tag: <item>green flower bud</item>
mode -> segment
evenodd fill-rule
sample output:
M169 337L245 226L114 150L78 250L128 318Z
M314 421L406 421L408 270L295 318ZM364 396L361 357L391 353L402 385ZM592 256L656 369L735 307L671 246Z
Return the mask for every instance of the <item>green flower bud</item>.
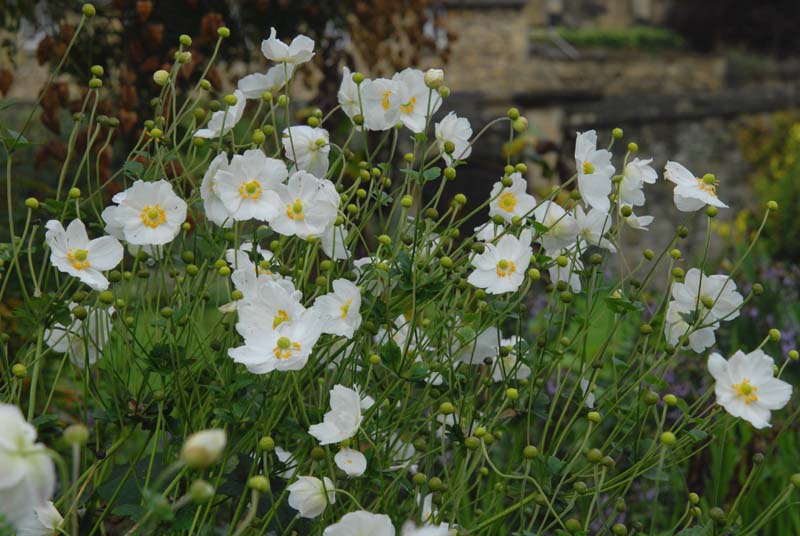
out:
M192 501L196 504L204 504L211 500L214 495L214 487L205 480L199 479L194 481L193 481L189 488L188 493Z
M90 3L85 3L82 7L82 13L85 17L90 18L94 17L96 14L96 10L94 6Z
M114 300L114 296L112 292L107 290L99 293L98 297L100 302L108 305L112 304Z
M23 378L27 376L27 368L24 364L20 363L15 363L12 367L12 374L17 378Z
M448 415L454 413L455 409L452 403L448 402L443 402L440 406L439 410L441 414Z
M532 445L527 445L523 450L523 455L526 460L531 460L537 457L539 453L538 448Z
M630 142L627 147L629 152L633 153L637 153L638 151L638 145L634 142Z
M81 191L78 187L74 187L69 190L69 197L73 199L79 199L81 195Z
M668 431L662 433L660 437L661 443L667 446L671 446L675 444L676 438L675 433Z
M778 204L776 201L772 200L770 200L769 202L768 200L767 206L768 210L773 211L777 211L778 209Z
M86 444L89 438L89 429L83 424L78 423L68 426L64 431L64 439L68 444L81 446Z
M476 437L472 436L465 438L465 446L470 450L477 450L480 446L480 440Z
M597 448L592 448L587 451L586 456L588 461L592 463L598 463L603 459L603 454L601 450Z
M672 407L676 406L678 401L677 397L673 394L668 394L663 397L664 402L667 406Z
M230 35L230 31L228 27L223 26L219 28L218 28L217 32L219 37L223 38L228 38Z
M587 414L587 419L591 422L597 424L601 423L601 417L600 413L595 411L592 411Z
M38 209L39 205L39 203L37 199L33 197L30 197L25 200L25 206L30 209L34 210Z
M248 478L248 487L252 489L261 493L267 492L270 488L269 482L265 476L261 475L256 475Z
M442 480L438 477L431 477L428 481L428 486L430 490L435 491L441 490L443 486L443 484Z
M614 128L612 131L612 137L615 139L621 139L623 136L623 130L620 128Z
M781 332L777 329L774 328L769 330L768 335L770 340L774 342L777 342L781 340Z

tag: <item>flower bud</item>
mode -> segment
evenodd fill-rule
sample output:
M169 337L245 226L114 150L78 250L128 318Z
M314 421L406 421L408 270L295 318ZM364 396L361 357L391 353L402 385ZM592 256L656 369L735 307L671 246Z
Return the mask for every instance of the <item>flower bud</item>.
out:
M772 200L769 200L767 204L767 208L771 211L777 211L778 209L778 205L776 201Z
M432 89L438 89L442 86L444 78L444 74L443 70L439 69L434 69L432 68L427 70L424 74L424 81L426 86Z
M90 3L85 3L82 7L82 13L85 17L90 18L95 16L96 14L96 10L94 6Z
M185 34L181 34L179 37L179 41L182 46L186 47L190 47L192 44L192 40L190 36Z
M364 80L365 78L363 74L359 72L354 72L351 77L352 81L356 84L361 84Z
M441 414L448 415L453 413L455 409L452 403L448 402L443 402L440 406L439 410Z
M230 29L224 26L223 26L219 28L218 28L217 32L219 37L224 38L226 38L230 36Z
M256 475L248 479L248 486L252 489L261 493L266 493L270 488L268 479L262 475Z
M634 142L630 142L627 147L629 152L633 153L637 153L638 151L638 145Z
M38 209L39 205L39 203L37 199L33 197L30 197L25 200L25 206L30 209L34 210Z
M217 461L221 455L226 445L226 434L224 430L220 429L211 429L194 433L187 439L182 448L181 453L181 458L189 467L199 469L205 469Z
M86 444L89 438L89 429L83 424L78 423L68 426L64 431L63 435L65 440L68 444L81 446Z
M769 330L768 335L770 340L774 342L776 342L781 340L781 332L777 329L774 328Z
M193 481L188 490L188 494L194 503L199 504L207 503L214 495L214 487L205 480L199 479L194 481Z
M676 437L674 433L669 431L667 431L662 433L660 439L662 444L667 445L665 446L670 446L674 445L676 441Z
M586 456L589 462L594 463L598 463L603 459L603 454L601 450L596 448L592 448L587 451Z
M81 191L78 187L74 187L69 190L69 197L73 199L79 199L81 195Z
M15 363L12 367L12 373L16 378L22 378L26 377L27 373L27 368L24 364L20 363Z
M672 407L676 406L678 401L677 397L673 394L668 394L663 397L664 402L667 406Z
M595 411L592 411L587 414L587 419L591 422L597 424L601 423L601 417L600 413Z
M624 134L622 129L617 127L612 130L612 137L615 139L620 139L622 138Z
M505 393L507 398L510 400L517 400L519 397L519 393L517 389L513 388L508 388Z

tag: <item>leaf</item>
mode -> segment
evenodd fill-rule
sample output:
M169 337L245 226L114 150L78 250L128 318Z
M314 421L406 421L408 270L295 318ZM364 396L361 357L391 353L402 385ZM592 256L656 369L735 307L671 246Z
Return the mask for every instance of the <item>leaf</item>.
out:
M709 437L709 434L702 430L698 429L694 428L696 429L689 430L688 433L695 441L701 441Z
M433 181L437 179L441 176L441 169L438 167L433 167L426 170L422 173L423 178L423 182L429 182Z
M463 326L456 332L456 336L460 342L464 345L468 344L475 340L477 336L476 331L472 327L468 326Z
M17 149L21 149L32 145L22 134L14 130L0 126L0 139L8 152L11 152Z
M381 347L381 351L380 353L382 361L388 365L393 369L399 364L403 353L397 343L393 340L390 340Z
M145 169L144 165L142 163L135 160L127 160L123 165L123 171L125 175L139 180L143 176Z
M611 296L605 296L604 299L605 302L611 310L619 314L624 314L631 311L637 311L642 309L642 304L638 302L632 302L626 298Z

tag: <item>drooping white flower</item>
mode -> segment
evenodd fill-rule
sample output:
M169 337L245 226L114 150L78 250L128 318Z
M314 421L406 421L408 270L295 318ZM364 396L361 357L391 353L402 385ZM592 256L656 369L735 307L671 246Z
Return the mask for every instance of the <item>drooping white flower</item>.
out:
M365 456L359 451L348 448L343 448L337 452L337 453L334 457L335 464L350 477L357 477L363 475L367 467L367 461Z
M346 514L336 523L325 528L322 536L395 536L395 530L390 518L386 515L382 514L375 514L361 510Z
M527 182L520 173L516 172L510 175L512 182L511 186L506 187L499 181L494 184L490 194L491 201L489 207L489 215L492 217L499 214L506 222L511 223L514 218L523 218L533 216L532 212L536 206L536 201L534 197L527 193Z
M228 350L228 354L235 362L245 365L249 372L256 374L264 374L274 371L300 370L305 366L312 351L321 334L322 325L320 320L312 310L307 310L297 320L285 325L279 325L277 329L268 329L268 325L264 325L261 330L254 331L245 336L244 345Z
M642 160L637 157L626 164L619 186L619 203L622 204L636 206L641 206L645 204L645 198L643 190L644 183L652 184L656 182L658 174L650 165L653 158Z
M711 353L708 362L708 368L715 381L715 393L717 402L731 415L749 421L755 428L766 428L770 426L771 411L783 408L792 396L792 385L774 377L774 362L772 358L759 349L747 354L739 350L726 361L719 353Z
M573 293L579 293L582 289L582 285L579 272L584 269L582 263L576 256L574 251L562 250L557 255L567 257L567 264L562 266L556 262L548 269L550 277L552 282L562 281L568 284Z
M26 516L19 521L16 526L17 536L55 536L63 533L58 530L62 528L63 518L51 501L47 501L44 505L38 506L29 510Z
M340 197L332 182L326 179L320 179L305 171L297 171L290 176L287 184L279 185L277 189L279 200L279 209L276 216L270 221L270 225L275 232L288 236L296 235L301 238L312 236L320 237L335 222L340 201Z
M545 233L538 237L538 239L544 249L551 255L555 252L572 246L576 241L579 230L577 222L573 216L559 205L549 200L544 201L535 208L534 212L534 216L537 222L548 228Z
M352 73L348 67L344 66L342 70L342 80L337 95L338 101L343 111L351 120L357 115L363 115L361 109L361 104L359 98L359 92L358 85L352 79Z
M332 282L333 292L319 297L315 300L314 307L318 314L323 320L323 332L348 338L352 338L355 331L361 324L362 317L360 313L361 295L359 288L349 280L343 279L337 279Z
M485 242L492 242L507 230L504 225L497 225L491 220L474 228L475 235L475 239Z
M207 468L218 460L221 456L225 448L227 441L227 436L224 430L220 429L209 429L196 432L189 436L184 443L181 450L181 459L189 466L193 468Z
M483 363L484 359L492 359L498 354L500 336L496 327L489 327L473 338L463 343L456 338L451 347L451 352L455 360L468 364L475 365L479 365Z
M309 476L300 476L295 482L286 487L289 492L288 502L291 507L299 512L300 516L306 518L313 518L319 516L326 509L327 505L335 503L335 491L334 484L329 478L325 477L321 480L315 477Z
M622 219L625 223L625 224L634 229L641 230L649 230L648 227L652 222L654 220L653 216L646 215L644 216L638 216L632 212L629 216L625 217L623 215Z
M383 78L371 80L364 80L361 85L361 94L365 129L373 131L384 131L394 127L400 121L401 89L399 82Z
M575 207L575 219L577 223L579 239L586 242L587 245L600 247L611 252L616 252L616 248L611 241L603 236L611 229L611 219L609 214L605 213L598 209L592 208L586 214L581 206Z
M98 360L109 338L112 326L113 307L85 307L87 315L83 320L74 317L69 326L57 323L44 332L44 342L55 352L68 354L72 363L81 368L87 365L91 366ZM71 308L76 304L70 304Z
M226 153L222 152L212 160L203 177L200 189L201 197L204 203L204 209L207 219L220 226L227 228L231 227L234 221L216 191L216 175L218 171L223 171L227 170L229 162Z
M451 112L435 125L434 129L437 146L442 157L449 167L456 160L466 160L471 154L472 148L469 141L472 136L473 132L469 122L466 118L457 116L454 112ZM445 144L450 141L454 146L453 152L449 155L445 149Z
M58 270L78 278L93 289L100 291L108 288L109 282L102 272L110 270L118 265L123 258L124 250L117 238L110 236L104 236L89 241L85 226L81 220L77 219L71 221L66 230L58 220L51 220L46 223L46 241L50 249L50 261Z
M399 85L399 118L408 129L415 133L420 133L424 131L426 126L426 119L434 114L442 104L442 100L438 92L432 90L425 85L424 74L421 70L408 68L392 76L392 80L396 81Z
M615 171L614 167L611 163L612 154L606 149L597 149L597 133L593 130L577 134L575 153L576 166L578 175L578 188L582 198L587 204L604 212L608 212L610 208L610 202L608 197L612 189L611 179Z
M199 129L194 133L194 137L209 139L218 138L225 135L236 126L243 116L246 104L246 99L242 91L236 89L233 94L236 99L236 103L224 109L213 112L211 117L205 128Z
M170 183L163 179L155 182L137 181L128 189L115 195L112 200L118 205L107 207L101 215L106 224L106 231L120 239L126 240L129 244L147 246L163 245L172 241L178 234L186 218L187 208L186 202L175 194Z
M285 480L291 479L295 472L297 467L297 461L293 454L279 446L276 445L274 451L279 461L284 465L285 469L276 476Z
M505 338L500 341L500 348L505 349L507 355L497 355L494 361L492 371L492 379L496 382L502 382L509 378L526 379L530 377L531 371L529 367L521 361L519 355L521 348L521 339L515 335L509 338Z
M304 170L319 178L324 178L329 168L329 157L330 147L328 130L302 125L289 127L283 130L282 141L287 158L296 163L296 169Z
M689 312L697 310L702 324L706 324L718 320L731 320L739 316L739 308L743 302L743 297L736 289L736 285L732 278L721 274L706 276L698 268L691 268L685 275L683 282L673 284L672 293L675 305L681 312Z
M712 324L693 328L683 317L689 313L682 311L679 305L675 301L671 301L668 305L666 313L666 318L664 328L665 337L668 344L678 347L682 337L688 336L689 346L695 352L700 353L714 345L715 341L715 331L719 326L718 321Z
M240 79L237 84L237 88L241 92L245 99L261 99L264 92L269 92L274 94L279 92L287 82L287 74L290 81L294 70L294 63L285 65L275 65L268 69L266 73L254 73L246 76Z
M234 155L227 169L220 169L215 175L215 189L227 212L235 221L245 221L251 219L269 221L277 215L280 201L276 189L289 174L285 164L282 160L267 157L261 149L250 149L241 154Z
M0 512L13 525L23 522L33 509L46 506L53 494L55 486L55 471L52 459L48 456L45 446L36 442L36 429L26 421L18 407L13 405L0 403Z
M706 182L704 178L697 177L684 166L676 162L668 161L665 167L665 178L676 185L673 191L674 202L678 210L685 212L694 212L708 205L723 208L728 208L717 196L717 181Z
M526 229L521 232L520 238L507 234L500 238L496 244L485 244L484 252L473 257L471 262L475 269L468 277L467 282L476 287L485 289L488 294L499 294L517 291L524 281L526 271L529 265L532 254L530 230Z
M363 402L358 392L354 390L341 385L335 385L330 392L330 404L331 410L325 413L322 423L311 425L308 432L317 439L321 445L336 443L353 437L359 429L362 419L362 411L368 403Z
M263 55L268 59L277 63L284 63L296 65L310 61L314 54L314 41L310 38L304 35L297 35L289 45L276 38L276 29L274 27L270 29L270 35L268 39L262 41L261 48Z

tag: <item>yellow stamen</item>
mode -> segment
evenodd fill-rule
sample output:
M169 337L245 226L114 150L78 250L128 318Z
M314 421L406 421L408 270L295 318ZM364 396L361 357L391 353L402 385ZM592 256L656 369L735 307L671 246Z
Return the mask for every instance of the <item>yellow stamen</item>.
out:
M260 198L262 194L262 188L260 183L257 179L253 179L248 182L244 183L240 185L239 190L240 196L244 199L256 200Z
M302 201L298 198L296 198L293 204L286 204L287 208L286 212L287 216L292 220L296 220L300 221L304 220L303 205Z
M499 277L506 277L516 272L516 267L514 262L505 259L501 259L496 266L496 272Z
M73 267L78 270L82 270L91 267L90 262L87 260L88 252L89 251L81 249L75 250L71 249L67 252L67 256L71 263Z
M499 204L499 208L509 213L513 212L514 209L517 203L517 199L514 193L510 191L505 191L499 196L498 200Z
M273 351L273 353L278 360L286 360L290 358L293 353L301 350L301 346L299 343L290 341L287 337L281 337Z
M400 106L400 109L402 113L411 113L414 111L417 99L415 98L417 97L411 97L411 98L407 103Z
M160 205L156 204L152 205L146 205L141 212L141 220L144 225L151 228L157 228L166 221L166 213Z
M382 102L382 107L385 111L389 110L390 106L390 97L392 93L391 90L387 90L383 93Z
M289 317L286 311L282 309L279 309L277 314L273 320L273 329L275 329L282 323L289 320Z
M753 402L758 400L757 391L758 391L758 387L751 385L749 378L744 378L741 383L737 384L733 384L732 386L737 392L737 396L744 399L745 404L749 405Z
M341 318L345 319L349 311L349 309L352 303L352 300L348 299L344 305L340 306L340 310L342 311Z
M583 163L583 173L588 175L594 173L595 169L592 163L591 163L587 161Z
M696 177L695 179L697 183L699 188L709 194L715 197L717 196L716 188L719 184L718 180L711 182L707 182L702 178Z

